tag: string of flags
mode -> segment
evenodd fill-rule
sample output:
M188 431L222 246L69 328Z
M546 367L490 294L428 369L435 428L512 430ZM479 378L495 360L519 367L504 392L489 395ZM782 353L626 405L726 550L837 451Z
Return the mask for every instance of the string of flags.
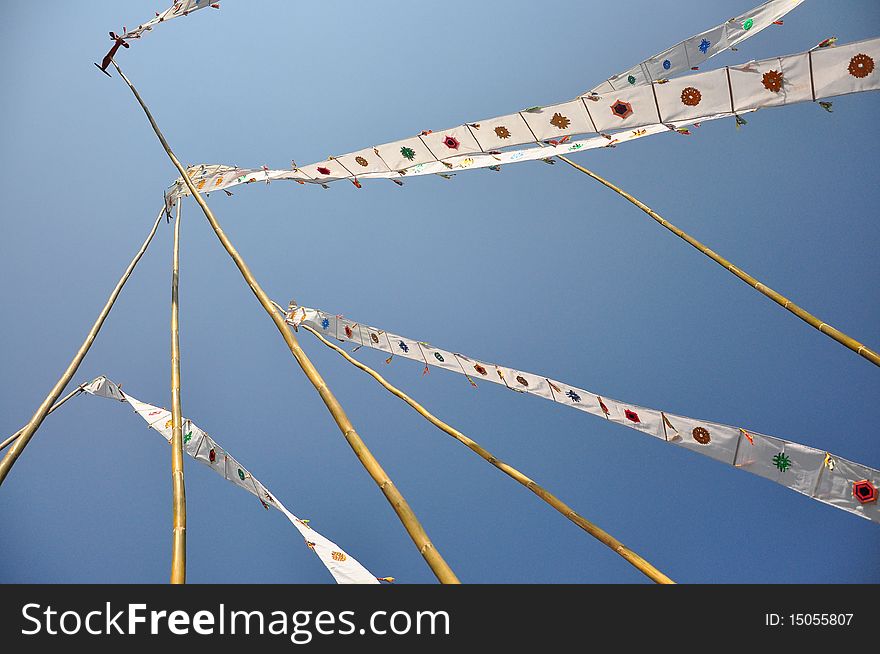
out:
M155 13L155 17L131 30L123 27L121 34L110 31L110 35L113 45L98 67L106 73L110 64L120 47L130 48L128 40L141 38L146 33L150 31L157 25L182 16L186 16L198 10L210 7L216 9L220 9L220 2L209 0L179 0L170 7L164 11Z
M475 379L502 385L515 392L533 395L579 410L687 449L775 482L814 499L880 524L880 507L877 500L877 490L880 486L880 471L821 450L750 430L692 418L624 402L547 377L476 359L333 314L291 303L285 320L295 329L304 324L327 336L390 354L389 363L395 355L416 361L428 371L430 367L438 367L464 376L476 387Z
M552 157L595 148L611 147L646 136L673 131L688 135L688 126L722 118L737 117L737 126L745 123L742 115L759 109L808 102L817 102L830 97L880 89L880 74L875 67L880 55L880 37L838 46L819 49L643 84L545 107L535 107L511 114L438 131L427 131L413 137L330 158L314 164L282 170L215 165L193 166L188 172L198 189L207 193L250 183L283 180L324 186L345 179L360 187L363 179L390 179L400 185L402 178L432 174L444 176L467 170L493 168L516 162L542 160L552 163ZM180 178L165 192L168 209L190 191ZM576 135L595 135L572 141ZM537 147L519 148L527 143Z
M255 496L265 509L274 508L281 512L302 535L307 546L313 551L339 584L377 584L381 581L394 581L391 577L380 579L374 576L352 556L336 544L310 527L308 521L299 518L291 512L258 480L227 451L202 430L188 419L183 419L184 451L192 458L209 467L229 481ZM82 390L91 395L128 403L147 423L150 428L158 432L170 443L172 430L171 412L140 401L121 390L119 386L102 375L84 386Z
M736 50L736 46L772 25L781 25L783 17L802 4L805 0L770 0L717 26L690 37L634 66L628 70L613 76L583 95L601 94L671 78L682 72L699 69L700 64L727 50Z

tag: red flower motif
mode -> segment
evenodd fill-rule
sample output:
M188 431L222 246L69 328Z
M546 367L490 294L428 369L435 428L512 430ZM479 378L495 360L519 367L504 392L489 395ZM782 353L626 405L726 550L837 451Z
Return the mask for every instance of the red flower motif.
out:
M448 135L443 139L443 144L450 149L454 150L458 150L460 147L460 141L452 136Z
M625 417L629 420L634 423L641 423L640 419L637 413L631 410L627 409L625 412Z

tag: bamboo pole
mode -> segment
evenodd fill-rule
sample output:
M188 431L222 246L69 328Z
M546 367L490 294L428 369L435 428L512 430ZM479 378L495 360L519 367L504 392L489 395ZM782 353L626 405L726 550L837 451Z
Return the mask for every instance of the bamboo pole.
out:
M184 584L186 580L186 500L185 493L181 398L179 324L179 253L181 222L181 209L182 201L178 201L176 220L174 231L171 314L171 385L172 439L171 443L172 457L173 523L172 563L170 580L172 584Z
M73 391L57 402L47 411L46 415L48 416L77 394L81 393L85 384L78 387ZM0 444L0 452L4 449L19 437L24 430L24 427L15 433Z
M299 325L311 333L327 346L334 350L350 363L370 376L392 394L402 400L433 425L449 435L488 462L531 491L565 517L618 554L653 581L659 584L674 584L675 582L637 554L606 532L580 515L568 505L536 482L515 468L503 462L466 435L438 418L404 392L392 385L379 373L351 356L346 351L322 336L318 331L307 325Z
M723 267L731 273L805 322L876 365L880 367L880 356L877 352L821 320L779 293L743 271L696 239L663 218L649 207L630 194L596 174L561 155L556 155L561 160L609 188L636 206L665 228Z
M145 252L157 230L164 211L164 207L159 213L153 226L146 239L119 280L84 341L65 371L38 408L11 447L0 462L0 486L4 482L11 469L42 423L52 406L57 400L75 373L94 342L122 289Z
M114 60L115 68L132 92L143 110L163 148L182 177L193 197L202 210L215 233L263 308L270 316L295 359L320 396L343 435L359 460L383 493L432 571L441 583L461 583L434 546L412 509L360 437L340 404L282 319L274 308L271 301L222 229L217 220L170 147L148 108L133 85Z

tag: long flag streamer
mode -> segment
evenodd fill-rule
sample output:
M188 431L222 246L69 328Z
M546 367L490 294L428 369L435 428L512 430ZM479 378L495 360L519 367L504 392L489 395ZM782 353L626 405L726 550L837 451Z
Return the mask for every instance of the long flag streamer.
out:
M814 101L846 94L880 89L880 73L875 66L880 57L880 37L838 46L767 59L580 98L561 104L532 108L512 114L438 131L426 131L419 135L287 170L213 165L193 166L188 172L198 188L206 192L224 190L247 183L289 180L302 184L327 184L345 179L360 187L361 179L382 178L400 182L401 178L431 174L446 176L461 171L480 168L500 169L503 164L542 159L600 147L613 147L624 142L666 131L686 132L685 126L725 117L738 116L760 109ZM190 193L180 178L165 193L169 208L181 197ZM527 149L501 150L527 144L539 145ZM597 134L578 141L571 141L572 136Z
M264 508L268 510L270 506L281 512L302 535L308 547L312 549L336 581L341 584L378 584L379 580L374 576L355 559L336 544L311 528L306 521L302 520L291 512L259 481L227 451L202 430L188 419L183 419L184 449L189 456L206 465L229 481L257 497ZM142 402L122 391L117 384L102 376L84 386L83 390L91 395L126 402L145 420L150 428L158 432L170 443L172 435L172 423L170 411Z
M613 76L584 95L606 93L669 78L690 70L697 70L700 64L729 49L735 50L737 45L774 24L780 24L782 18L801 4L805 0L770 0L717 26L690 37L634 66L628 70Z
M543 376L479 360L323 311L292 305L287 315L288 324L295 327L305 323L320 333L348 342L417 361L426 367L439 367L465 376L473 383L478 379L505 386L515 392L535 395L582 411L693 451L775 482L814 499L880 524L880 507L877 500L880 486L880 471L839 457L828 452L750 430L687 417L623 402Z

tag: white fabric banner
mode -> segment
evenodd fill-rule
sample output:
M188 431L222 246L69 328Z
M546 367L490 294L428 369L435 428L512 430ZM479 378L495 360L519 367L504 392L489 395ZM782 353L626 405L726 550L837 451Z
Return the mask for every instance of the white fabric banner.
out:
M880 89L880 72L875 69L880 56L880 37L855 43L744 64L591 96L560 104L533 108L521 112L421 135L343 155L326 161L289 170L245 169L232 166L206 165L192 167L188 173L199 190L207 192L226 189L243 184L283 180L325 185L341 179L394 179L432 174L450 175L467 169L494 168L521 161L550 160L553 156L602 147L613 147L628 141L698 123L742 114L766 107L774 107L846 94ZM168 209L180 198L190 193L180 178L165 192ZM595 134L577 141L569 141L573 135ZM536 147L521 149L508 148L533 143Z
M880 524L880 508L877 497L880 486L880 471L842 459L827 452L749 430L678 415L619 401L539 375L478 360L321 311L293 305L287 315L287 323L296 328L305 323L321 334L415 360L425 367L432 366L467 375L473 381L488 381L505 385L516 392L535 395L608 420L766 478L812 498ZM370 337L360 339L361 334L382 334L378 343Z
M161 13L157 13L154 18L125 33L120 35L123 40L140 38L144 33L152 30L154 26L169 20L183 16L186 16L195 11L206 8L212 5L219 10L219 1L215 0L180 0Z
M805 0L770 0L749 11L731 19L720 25L693 36L619 74L615 75L593 89L585 95L592 93L602 94L635 86L643 85L663 79L668 79L680 73L695 69L706 60L737 45L780 20L787 14L801 4Z
M308 524L293 514L261 483L242 465L206 433L189 420L184 418L183 425L184 449L187 454L209 467L229 481L256 496L264 508L272 507L283 513L303 537L308 547L314 551L336 581L341 584L378 584L379 580L350 555L333 542L312 529ZM171 443L171 412L142 402L122 391L117 385L102 375L83 387L84 391L92 395L129 403L140 416L147 422L148 426L161 434L167 442Z

